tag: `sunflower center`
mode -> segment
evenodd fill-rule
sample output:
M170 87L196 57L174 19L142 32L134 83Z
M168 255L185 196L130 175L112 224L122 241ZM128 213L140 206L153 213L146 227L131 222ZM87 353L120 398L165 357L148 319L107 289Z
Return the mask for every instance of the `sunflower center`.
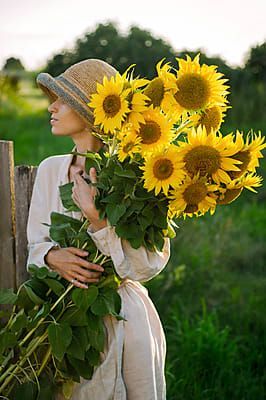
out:
M198 110L204 108L207 104L210 97L210 89L208 81L200 75L193 73L188 73L178 78L177 83L179 90L175 93L175 97L178 103L183 107L188 110Z
M161 136L161 130L159 125L154 121L146 121L146 123L144 124L140 123L140 128L138 134L142 139L142 143L145 144L149 144L156 143Z
M188 151L184 158L185 166L186 170L192 175L194 175L200 172L200 176L208 175L212 175L214 173L219 169L220 165L220 155L218 151L214 148L210 146L204 145L200 145L195 147Z
M111 118L113 117L120 111L121 107L121 101L119 96L113 95L107 95L103 102L103 108L107 117Z
M191 184L184 190L183 197L188 206L196 206L203 200L204 200L208 193L206 186L203 182L196 182Z
M201 125L205 126L206 130L208 134L211 132L211 129L214 129L214 132L218 130L221 124L222 120L222 114L220 108L216 106L215 106L206 110L201 116L198 122L197 126Z
M159 180L164 180L168 178L172 175L174 169L171 160L170 160L166 158L164 158L157 160L154 164L153 169L153 173L155 177Z
M237 165L240 170L241 171L230 171L229 174L232 179L238 178L238 177L242 176L245 171L246 171L251 158L250 152L247 150L245 151L241 151L232 156L232 158L242 161L242 164L239 164Z
M133 142L129 142L125 144L122 149L123 149L124 152L127 153L131 150L133 149L134 145L134 143Z
M164 96L164 84L162 79L158 77L156 78L154 78L145 89L143 93L147 96L151 99L149 106L151 104L155 107L161 106L160 105Z

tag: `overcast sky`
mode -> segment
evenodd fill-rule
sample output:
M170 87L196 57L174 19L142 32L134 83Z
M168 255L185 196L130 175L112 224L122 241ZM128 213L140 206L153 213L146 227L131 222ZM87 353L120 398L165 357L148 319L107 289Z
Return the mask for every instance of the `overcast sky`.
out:
M85 0L0 0L0 69L8 57L19 57L27 69L34 69L44 66L48 58L66 48L72 48L76 39L81 37L87 32L95 29L98 23L117 22L120 31L125 34L129 27L133 24L150 31L154 36L163 38L175 49L179 51L185 49L194 50L200 48L204 49L208 56L221 55L231 66L242 65L248 49L252 46L263 43L266 39L266 0L254 0L245 2L244 0L192 0L188 1L170 0L157 1L153 0L136 0L132 1L112 0L95 1Z

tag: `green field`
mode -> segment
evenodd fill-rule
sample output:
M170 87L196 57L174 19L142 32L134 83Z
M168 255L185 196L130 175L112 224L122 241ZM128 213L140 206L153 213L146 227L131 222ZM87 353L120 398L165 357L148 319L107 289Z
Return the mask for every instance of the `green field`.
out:
M171 258L169 264L159 276L146 284L165 327L168 348L166 368L167 372L168 400L262 400L266 398L266 299L265 230L266 216L265 207L266 189L262 186L256 195L247 191L231 205L218 207L213 217L206 215L202 218L181 220L176 238L172 242ZM15 163L37 165L45 157L70 151L74 143L68 138L57 138L52 135L49 122L48 103L42 96L40 90L33 88L29 81L23 83L20 94L10 94L2 99L2 105L0 113L0 139L14 141ZM257 172L264 175L265 161Z

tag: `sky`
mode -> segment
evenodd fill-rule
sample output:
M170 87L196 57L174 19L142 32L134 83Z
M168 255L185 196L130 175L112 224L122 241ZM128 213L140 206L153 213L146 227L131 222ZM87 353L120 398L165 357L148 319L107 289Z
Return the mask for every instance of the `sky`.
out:
M130 2L125 0L94 0L0 0L0 69L4 64L5 60L10 57L20 58L25 68L31 70L44 67L47 60L64 49L71 49L78 38L82 38L85 33L93 31L99 23L115 22L120 32L126 34L130 26L135 25L152 33L155 37L164 39L177 51L203 49L208 56L221 56L230 66L241 66L244 62L250 47L263 43L266 39L266 0L254 0L245 2L241 0L225 0L221 1L213 0L165 0L161 1L149 0L135 0Z

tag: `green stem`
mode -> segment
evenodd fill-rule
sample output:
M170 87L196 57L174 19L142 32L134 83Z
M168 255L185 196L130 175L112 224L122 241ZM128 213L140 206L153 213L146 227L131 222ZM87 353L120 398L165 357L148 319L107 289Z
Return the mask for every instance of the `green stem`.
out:
M37 323L36 327L31 330L20 343L19 346L20 347L27 341L40 325L44 320L47 317L44 317L40 319L41 320ZM69 285L65 292L60 296L56 302L52 307L50 311L50 312L54 310L55 308L60 302L68 293L73 287L74 285L72 284L70 285ZM0 379L0 383L3 382L6 376L11 373L11 372L15 367L15 369L13 372L17 369L15 364L13 364L1 375ZM27 352L22 360L29 356ZM0 391L1 391L3 385L6 386L6 385L5 381L4 384L1 386ZM8 377L8 382L12 379L12 375L10 379ZM31 354L30 350L28 348L28 350L30 353ZM40 344L41 342L37 343Z
M0 388L0 394L3 390L9 383L13 378L13 376L16 372L16 371L22 367L25 362L42 342L44 340L47 338L48 334L46 331L38 340L34 341L34 342L28 351L20 361L16 366L16 364L12 364L6 372L1 376L0 381L0 382L4 381L1 387ZM9 375L7 378L5 376Z
M49 346L46 353L44 357L41 365L38 371L37 372L37 376L40 376L41 372L42 372L46 365L49 360L51 353L51 347L49 344Z

